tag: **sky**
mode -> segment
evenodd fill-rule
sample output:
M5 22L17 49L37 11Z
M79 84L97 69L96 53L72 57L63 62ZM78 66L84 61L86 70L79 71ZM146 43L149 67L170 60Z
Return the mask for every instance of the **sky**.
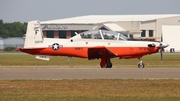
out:
M74 17L78 16L93 15L114 15L145 14L180 14L180 0L0 0L0 19L1 19L5 22L13 22L17 21L22 22L26 22L34 20L38 20L43 21L59 19Z

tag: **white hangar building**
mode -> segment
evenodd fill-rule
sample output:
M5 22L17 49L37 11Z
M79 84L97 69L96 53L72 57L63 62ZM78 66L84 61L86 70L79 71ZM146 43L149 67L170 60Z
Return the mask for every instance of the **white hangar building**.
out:
M165 49L167 52L174 51L179 51L180 53L180 44L179 46L180 40L180 14L155 14L153 15L91 15L75 17L69 18L52 20L48 21L42 21L41 24L43 31L43 33L44 37L53 38L69 38L75 35L75 32L79 32L78 33L89 30L96 30L100 29L113 31L122 33L131 38L142 40L147 40L160 41L162 36L163 41L169 43L169 47Z

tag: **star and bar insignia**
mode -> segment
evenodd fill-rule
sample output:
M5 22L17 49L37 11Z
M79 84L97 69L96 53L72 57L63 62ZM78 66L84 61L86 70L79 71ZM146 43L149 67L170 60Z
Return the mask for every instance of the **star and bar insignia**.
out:
M58 43L54 43L52 46L53 51L54 50L58 50L59 48L59 44Z

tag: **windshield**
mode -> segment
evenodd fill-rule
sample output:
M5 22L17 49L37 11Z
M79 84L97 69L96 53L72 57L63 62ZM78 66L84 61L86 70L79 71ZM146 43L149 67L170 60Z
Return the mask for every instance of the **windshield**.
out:
M80 33L81 37L87 39L102 39L101 35L99 31L100 30L95 30L93 31L87 31Z
M114 32L112 31L102 30L102 32L104 39L113 40L127 40L128 38L122 34L120 33Z
M81 37L84 39L97 39L112 40L127 40L128 38L122 34L111 31L103 30L95 30L91 31L87 31L80 33Z

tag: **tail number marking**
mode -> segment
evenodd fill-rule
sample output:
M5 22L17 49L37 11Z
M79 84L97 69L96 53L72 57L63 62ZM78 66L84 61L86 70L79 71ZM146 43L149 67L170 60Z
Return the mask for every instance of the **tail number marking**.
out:
M35 30L35 34L36 36L39 30Z
M40 41L35 41L36 44L41 43L43 43L43 41L39 40ZM40 31L36 29L35 31L35 35L38 35L36 34Z
M43 41L35 41L36 44L41 43L43 43Z

